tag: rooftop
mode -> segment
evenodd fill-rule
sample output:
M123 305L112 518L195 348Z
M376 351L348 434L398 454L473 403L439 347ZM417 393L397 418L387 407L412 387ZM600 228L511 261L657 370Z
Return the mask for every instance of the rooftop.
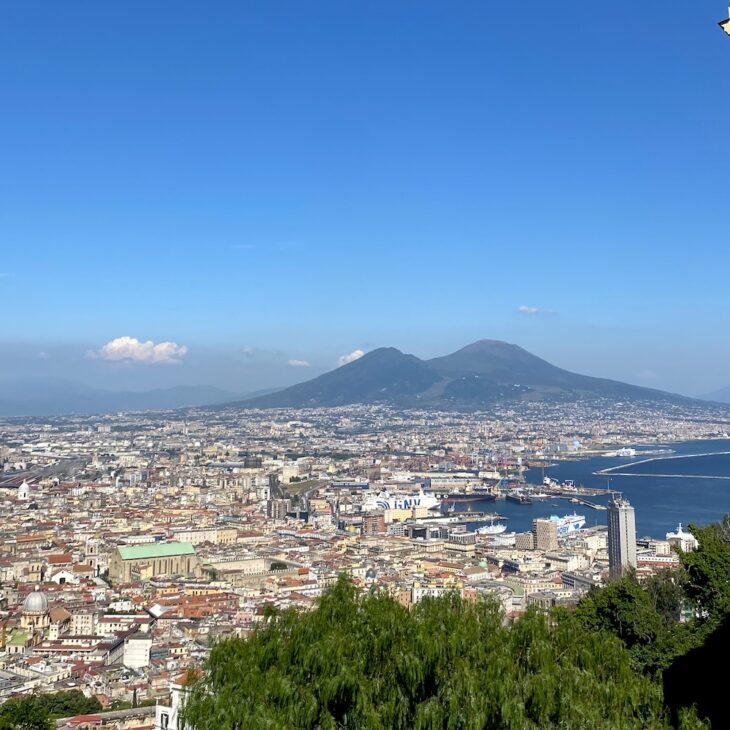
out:
M167 543L160 543L118 547L120 555L123 560L149 559L185 555L195 555L195 549L191 543L181 542L169 542Z

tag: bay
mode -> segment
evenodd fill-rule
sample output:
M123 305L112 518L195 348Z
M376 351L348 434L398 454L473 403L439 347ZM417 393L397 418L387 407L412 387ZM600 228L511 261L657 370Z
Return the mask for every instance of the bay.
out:
M562 482L568 479L586 487L609 488L622 493L635 508L637 535L662 539L680 523L702 525L721 520L730 510L730 440L707 440L636 446L637 451L668 448L675 452L666 456L685 456L693 458L682 459L645 456L638 453L636 457L595 457L557 462L556 466L546 468L545 475ZM575 511L586 517L586 526L606 525L607 512L573 504L567 499L552 499L523 506L502 500L490 503L471 503L473 511L496 511L507 517L508 531L530 531L533 518L570 514ZM526 471L529 484L542 484L542 472L539 468ZM605 505L609 497L603 496L589 499ZM608 474L597 473L613 467L624 467ZM457 505L458 512L468 509L468 505ZM648 458L655 460L638 464ZM642 475L633 475L638 470Z

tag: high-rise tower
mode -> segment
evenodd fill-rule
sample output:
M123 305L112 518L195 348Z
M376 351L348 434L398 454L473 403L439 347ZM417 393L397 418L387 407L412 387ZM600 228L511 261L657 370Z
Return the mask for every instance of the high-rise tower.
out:
M534 549L549 551L558 549L557 526L556 521L548 519L538 519L533 519L532 527L533 543Z
M631 568L637 567L635 515L634 509L627 500L615 492L608 504L608 538L609 570L611 578L619 578Z

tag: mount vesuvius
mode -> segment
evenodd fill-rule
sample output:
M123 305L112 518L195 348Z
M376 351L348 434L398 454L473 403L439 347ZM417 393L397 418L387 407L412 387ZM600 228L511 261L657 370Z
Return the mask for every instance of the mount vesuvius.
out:
M546 400L563 402L586 400L690 402L684 397L615 381L576 374L556 367L516 345L494 340L480 340L449 355L428 360L423 360L393 348L380 348L367 353L359 359L313 379L267 395L224 406L260 408L289 408L328 407L352 404L389 404L402 407L463 408L480 408L508 401Z

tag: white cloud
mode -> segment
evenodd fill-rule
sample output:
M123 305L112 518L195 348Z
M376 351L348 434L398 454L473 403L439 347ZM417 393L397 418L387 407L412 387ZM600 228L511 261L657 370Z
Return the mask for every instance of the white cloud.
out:
M529 316L544 315L553 315L556 313L554 311L542 309L534 306L522 305L517 308L517 312L521 314Z
M292 359L287 362L290 367L302 368L306 368L310 367L309 361L296 359Z
M114 339L104 345L100 350L90 353L91 356L110 361L128 361L149 364L156 364L177 363L187 352L187 347L170 341L155 343L150 340L142 342L135 338L127 336L123 336Z
M363 350L357 349L350 353L345 355L340 356L337 361L339 367L355 361L360 358L365 354Z
M646 380L652 380L657 379L658 375L653 369L647 368L638 373L638 378Z

